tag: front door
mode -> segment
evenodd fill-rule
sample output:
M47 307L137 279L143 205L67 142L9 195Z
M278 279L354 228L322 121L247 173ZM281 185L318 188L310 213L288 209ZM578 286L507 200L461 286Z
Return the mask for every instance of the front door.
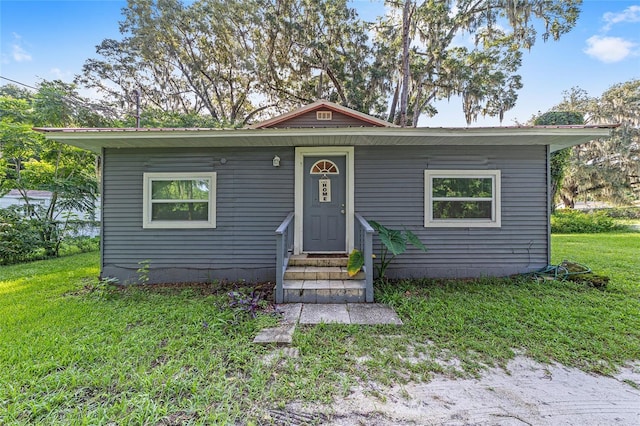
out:
M346 231L346 157L342 156L313 157L305 155L304 163L303 248L304 252L345 252Z

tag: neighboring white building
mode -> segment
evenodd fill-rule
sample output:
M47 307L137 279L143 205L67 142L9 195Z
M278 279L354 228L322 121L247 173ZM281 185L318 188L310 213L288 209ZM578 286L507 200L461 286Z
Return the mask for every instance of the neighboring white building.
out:
M75 209L70 212L75 215L77 220L86 223L78 227L77 232L72 236L89 236L91 237L100 235L100 228L99 224L100 218L100 199L96 199L96 206L93 213L89 212L80 212ZM16 205L26 205L24 199L19 191L14 189L9 192L0 198L0 208L7 208ZM52 193L48 191L30 190L26 192L31 204L38 205L45 207L48 206L51 200ZM58 218L62 219L61 214Z
M9 207L13 205L24 205L25 203L23 198L19 191L14 189L12 190L4 196L0 198L0 208L5 208ZM28 198L32 200L32 203L44 206L47 205L51 198L51 192L47 191L42 191L30 190L27 192Z

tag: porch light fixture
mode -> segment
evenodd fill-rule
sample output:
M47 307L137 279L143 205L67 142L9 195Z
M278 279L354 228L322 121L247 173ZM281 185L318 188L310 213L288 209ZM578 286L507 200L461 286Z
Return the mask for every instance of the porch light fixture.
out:
M280 165L280 157L276 155L275 155L272 161L273 166L275 167L279 167Z

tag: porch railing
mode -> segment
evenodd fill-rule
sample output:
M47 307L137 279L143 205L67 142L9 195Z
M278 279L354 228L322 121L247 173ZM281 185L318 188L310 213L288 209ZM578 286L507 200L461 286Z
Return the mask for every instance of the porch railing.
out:
M368 304L374 301L373 290L373 240L374 230L364 218L361 214L355 213L355 236L354 247L362 252L364 259L365 285L365 299Z
M277 249L276 270L276 292L275 297L276 303L283 303L284 299L284 293L283 286L284 274L286 270L290 256L293 251L294 232L293 225L294 212L290 212L281 224L276 230Z

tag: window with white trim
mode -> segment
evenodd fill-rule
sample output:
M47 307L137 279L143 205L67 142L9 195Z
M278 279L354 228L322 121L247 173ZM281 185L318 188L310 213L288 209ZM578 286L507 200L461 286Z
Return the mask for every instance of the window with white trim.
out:
M425 170L425 227L501 227L501 170Z
M143 184L143 228L216 228L216 172L206 172L204 173L143 173Z

